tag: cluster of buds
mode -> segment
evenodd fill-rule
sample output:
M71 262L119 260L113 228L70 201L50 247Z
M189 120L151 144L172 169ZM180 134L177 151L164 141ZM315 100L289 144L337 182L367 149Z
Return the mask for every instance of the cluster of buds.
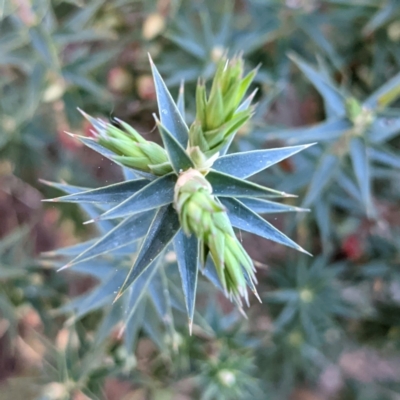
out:
M373 111L367 108L362 106L357 99L351 97L346 100L346 111L347 117L352 124L354 128L354 133L357 135L363 135L368 128L370 127L374 120L374 115Z
M200 241L201 261L203 265L208 254L210 254L216 268L218 275L227 295L240 303L241 296L247 299L246 282L246 275L251 281L255 281L253 262L236 237L228 216L224 208L212 194L212 188L210 184L200 172L194 169L189 169L180 175L176 184L174 203L180 218L182 228L187 235L195 234Z
M205 83L200 81L197 86L196 93L196 118L190 128L189 139L189 152L197 166L202 166L204 162L215 154L226 145L230 142L235 133L249 120L253 112L253 107L239 107L242 102L247 91L256 74L256 69L244 76L244 68L243 61L240 57L227 61L224 57L218 64L217 69L208 98L207 97Z
M144 138L133 128L128 124L118 119L115 119L115 125L98 120L96 126L96 139L99 144L116 154L113 158L115 161L125 166L134 168L134 169L160 176L164 175L172 171L172 168L165 150L155 142L149 141Z

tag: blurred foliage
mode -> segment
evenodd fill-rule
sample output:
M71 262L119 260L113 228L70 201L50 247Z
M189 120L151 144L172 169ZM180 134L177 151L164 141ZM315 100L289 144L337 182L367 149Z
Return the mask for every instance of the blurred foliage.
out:
M193 399L305 399L394 400L400 397L400 344L399 215L400 49L400 3L396 0L240 0L234 1L182 0L0 0L0 368L1 398L74 399ZM258 105L254 119L239 132L231 149L249 150L316 141L316 145L256 176L254 181L298 195L310 212L297 216L267 215L272 224L292 229L292 236L315 256L310 260L274 245L268 246L241 232L244 246L259 264L259 291L264 303L246 309L248 321L200 279L193 335L189 335L174 253L165 252L165 265L112 305L121 271L131 259L135 244L96 254L65 272L55 272L82 252L81 238L88 249L103 227L82 228L82 220L96 216L101 210L93 208L38 206L37 199L123 179L120 169L63 133L68 131L91 137L90 127L76 110L77 106L106 121L114 115L133 124L148 139L158 141L151 115L157 107L146 53L150 53L175 96L181 81L186 81L186 116L189 124L194 118L194 89L198 77L210 78L221 55L242 52L249 70L261 64L254 83ZM54 182L71 182L43 185L39 178Z

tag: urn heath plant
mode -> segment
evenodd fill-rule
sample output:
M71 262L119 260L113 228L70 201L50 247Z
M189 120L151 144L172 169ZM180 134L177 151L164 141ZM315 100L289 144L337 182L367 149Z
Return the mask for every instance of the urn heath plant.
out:
M76 136L85 144L129 171L130 178L123 182L95 189L82 189L50 201L91 203L102 211L89 222L109 224L102 237L86 246L64 268L79 264L90 258L135 243L138 251L133 251L133 264L127 272L117 270L125 276L116 282L116 301L133 285L153 270L163 269L163 255L171 248L176 254L190 327L193 320L198 273L202 271L214 278L226 296L242 307L242 297L248 302L247 287L257 296L254 263L235 233L234 228L252 233L303 252L302 248L257 214L278 211L294 211L299 209L282 203L276 203L270 199L293 197L286 193L253 183L248 178L310 146L306 145L226 154L235 133L252 117L254 92L245 97L257 70L245 74L243 60L237 56L231 60L223 59L219 62L210 91L200 79L196 89L196 118L189 127L185 122L182 87L177 103L173 99L155 65L150 59L160 115L154 117L164 146L147 140L128 124L117 119L111 124L82 113L93 125L93 138Z

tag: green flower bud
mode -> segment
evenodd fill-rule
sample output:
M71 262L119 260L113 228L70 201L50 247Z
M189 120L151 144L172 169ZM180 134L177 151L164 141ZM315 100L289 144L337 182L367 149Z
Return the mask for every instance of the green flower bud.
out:
M190 128L189 137L189 153L192 154L192 148L196 148L204 154L204 158L208 159L214 155L229 142L238 130L246 123L253 113L253 108L250 107L245 110L237 111L256 73L255 69L243 78L244 72L243 60L239 57L229 61L224 58L220 60L217 69L208 98L204 82L199 81L196 92L196 119Z
M224 208L212 194L212 187L203 175L195 169L190 169L180 175L176 183L174 203L180 219L183 230L187 235L194 234L199 239L202 253L201 258L204 266L207 255L210 254L216 267L217 272L227 294L241 304L240 297L247 296L246 287L247 283L246 277L255 282L254 269L252 261L237 238Z
M142 171L152 173L159 176L164 175L173 171L166 152L162 147L155 143L144 139L138 132L125 122L117 120L119 127L109 124L104 124L104 129L98 134L97 139L98 143L116 154L114 160L124 165Z
M362 106L357 99L351 97L346 100L345 104L347 117L354 127L354 133L357 135L362 135L370 126L373 122L375 117L373 111L367 108Z

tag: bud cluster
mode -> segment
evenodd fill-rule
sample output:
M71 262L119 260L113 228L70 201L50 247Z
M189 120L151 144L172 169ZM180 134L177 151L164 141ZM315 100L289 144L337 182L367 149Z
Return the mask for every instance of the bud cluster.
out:
M346 100L346 111L347 117L354 126L354 133L357 135L362 135L370 126L374 120L374 116L373 111L367 108L362 106L359 101L352 97L351 97Z
M116 154L113 159L123 165L142 171L161 176L173 171L166 152L162 147L155 143L145 139L133 128L128 124L120 120L116 120L118 127L109 123L104 124L104 128L97 137L98 143Z
M253 111L251 107L240 109L239 107L256 73L256 69L252 71L244 77L244 69L243 60L238 57L228 61L224 58L219 62L208 99L207 97L205 83L199 81L196 91L196 118L190 129L189 138L190 152L196 152L198 148L204 155L206 159L214 155L229 142L238 129L246 123L251 116Z
M180 217L182 228L187 235L194 234L200 241L201 258L203 265L209 252L214 263L221 282L226 292L240 303L240 297L246 296L246 274L251 281L255 281L254 269L252 261L237 238L224 208L212 194L212 189L210 184L200 172L194 169L190 169L181 174L175 187L175 198L174 203Z

